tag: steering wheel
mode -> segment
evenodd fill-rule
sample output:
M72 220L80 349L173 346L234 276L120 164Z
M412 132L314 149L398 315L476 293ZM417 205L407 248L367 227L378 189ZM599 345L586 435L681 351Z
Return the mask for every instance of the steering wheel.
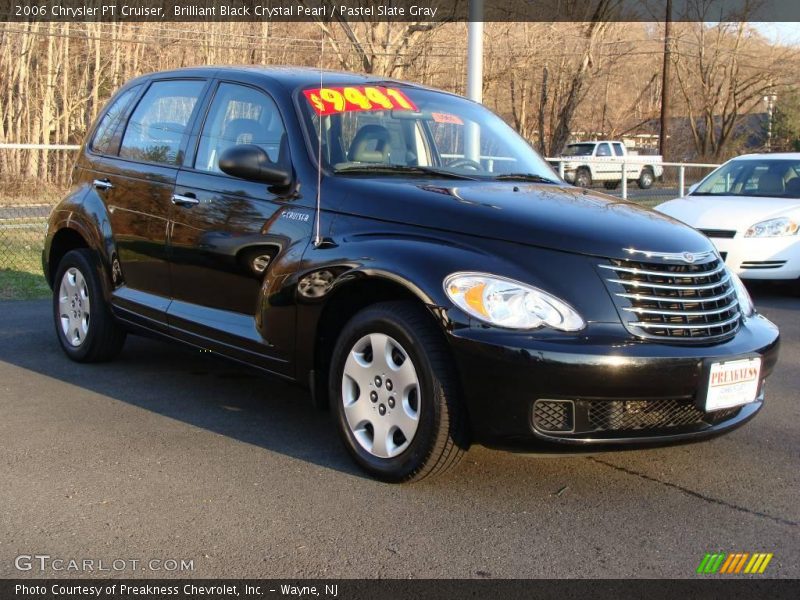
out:
M479 162L466 158L458 158L448 163L446 166L456 168L462 167L471 170L478 171L482 171L484 170L482 166Z

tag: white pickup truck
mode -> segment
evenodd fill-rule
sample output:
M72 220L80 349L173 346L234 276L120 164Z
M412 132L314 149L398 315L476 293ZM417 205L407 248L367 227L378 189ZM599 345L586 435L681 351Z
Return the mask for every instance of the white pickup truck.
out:
M655 181L663 175L662 156L640 155L634 151L629 151L621 141L601 140L602 141L580 142L567 145L558 160L564 163L564 179L580 187L589 187L594 182L602 182L607 189L616 189L622 180L622 166L624 162L628 181L636 181L640 189L649 189Z

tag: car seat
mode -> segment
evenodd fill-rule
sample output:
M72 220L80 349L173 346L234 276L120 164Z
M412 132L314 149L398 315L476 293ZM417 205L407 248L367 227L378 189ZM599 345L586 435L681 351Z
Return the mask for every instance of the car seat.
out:
M779 196L784 195L784 178L777 173L769 171L760 175L758 182L758 195Z
M369 124L361 127L352 140L348 154L348 159L352 162L375 163L389 163L391 151L390 139L390 135L387 129L381 125Z

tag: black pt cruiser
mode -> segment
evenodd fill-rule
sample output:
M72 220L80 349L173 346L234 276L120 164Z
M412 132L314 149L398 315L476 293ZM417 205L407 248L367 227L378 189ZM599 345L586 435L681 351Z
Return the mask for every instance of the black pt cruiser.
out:
M385 481L408 481L439 473L456 463L471 442L520 450L543 444L567 449L694 440L729 430L751 419L764 403L764 382L776 363L779 335L775 326L755 311L747 292L702 234L671 219L626 202L565 184L514 130L483 106L447 93L412 84L359 75L295 68L209 67L152 74L130 81L113 97L94 125L75 165L71 191L51 214L43 257L45 274L54 292L53 307L57 336L67 356L82 363L114 358L130 331L177 340L308 386L315 404L330 408L346 448L361 467Z

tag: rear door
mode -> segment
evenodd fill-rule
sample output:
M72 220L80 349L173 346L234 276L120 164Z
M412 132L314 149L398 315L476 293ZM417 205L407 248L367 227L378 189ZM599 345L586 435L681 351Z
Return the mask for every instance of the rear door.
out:
M171 292L167 256L167 240L172 196L178 169L188 138L188 133L208 81L203 79L152 80L141 97L122 131L117 156L104 161L95 179L95 187L102 188L116 245L115 267L125 284L115 291L114 303L117 309L127 312L126 316L135 320L144 318L148 325L164 320Z
M293 272L312 234L313 210L294 205L291 187L278 188L229 176L219 169L219 156L227 149L240 144L254 144L264 149L272 161L291 173L292 167L285 125L276 103L264 90L237 82L219 81L206 113L190 145L195 151L178 174L172 216L171 247L171 273L173 297L168 318L173 335L277 372L287 372L294 345L292 330L286 323L294 323L294 303L281 299L279 291L285 279Z

